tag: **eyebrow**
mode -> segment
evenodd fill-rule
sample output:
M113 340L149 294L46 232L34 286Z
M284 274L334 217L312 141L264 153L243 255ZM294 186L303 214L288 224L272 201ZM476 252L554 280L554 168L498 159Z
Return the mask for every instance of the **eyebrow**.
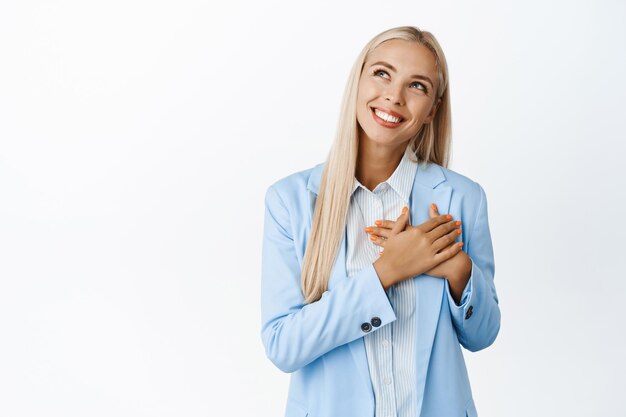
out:
M394 67L390 64L386 62L382 61L378 61L370 65L370 69L373 66L377 65L381 65L388 68L393 71L397 72L396 68ZM411 78L414 78L424 80L430 83L431 87L435 86L434 85L430 78L424 75L418 75L412 75Z

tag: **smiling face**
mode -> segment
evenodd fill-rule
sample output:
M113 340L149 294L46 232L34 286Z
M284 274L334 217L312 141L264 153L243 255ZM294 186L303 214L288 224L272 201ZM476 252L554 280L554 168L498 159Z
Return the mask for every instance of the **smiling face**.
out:
M392 39L382 43L371 52L365 62L358 85L357 104L357 116L360 140L372 141L384 146L398 147L415 136L424 123L431 122L438 106L433 106L437 87L437 69L434 55L428 48L418 43L399 39Z

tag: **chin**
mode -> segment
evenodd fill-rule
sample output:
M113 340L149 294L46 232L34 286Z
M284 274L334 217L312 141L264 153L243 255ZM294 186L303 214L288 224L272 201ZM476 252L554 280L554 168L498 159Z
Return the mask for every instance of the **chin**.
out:
M386 135L380 135L372 136L366 134L366 139L373 143L380 145L387 146L397 146L403 142L396 136Z

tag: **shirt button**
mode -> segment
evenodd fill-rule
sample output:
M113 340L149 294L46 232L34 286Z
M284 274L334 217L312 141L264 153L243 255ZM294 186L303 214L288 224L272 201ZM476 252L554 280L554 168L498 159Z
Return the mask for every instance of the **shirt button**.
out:
M384 339L382 343L383 347L387 348L389 345L389 341L386 339Z
M465 318L466 320L470 318L473 312L473 306L470 305L466 313Z
M382 323L381 319L378 317L373 317L371 320L371 324L375 327L379 327Z
M361 328L363 332L368 332L370 331L372 327L370 323L366 322L365 322L361 324Z
M386 385L390 385L391 383L391 379L387 377L387 378L384 379L384 384Z

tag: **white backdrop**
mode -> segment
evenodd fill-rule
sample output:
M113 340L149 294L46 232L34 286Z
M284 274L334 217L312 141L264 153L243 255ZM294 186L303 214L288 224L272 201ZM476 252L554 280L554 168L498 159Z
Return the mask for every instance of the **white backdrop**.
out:
M453 118L453 169L482 184L487 194L502 318L501 331L494 345L478 353L464 352L480 417L623 415L625 326L622 311L626 296L623 241L626 179L624 174L626 74L626 5L617 1L424 2L318 1L306 5L283 2L123 1L91 2L2 1L0 14L0 416L282 416L289 378L266 359L260 337L260 262L265 190L274 180L324 161L333 139L341 96L351 65L364 44L382 29L409 24L435 33L449 62Z

